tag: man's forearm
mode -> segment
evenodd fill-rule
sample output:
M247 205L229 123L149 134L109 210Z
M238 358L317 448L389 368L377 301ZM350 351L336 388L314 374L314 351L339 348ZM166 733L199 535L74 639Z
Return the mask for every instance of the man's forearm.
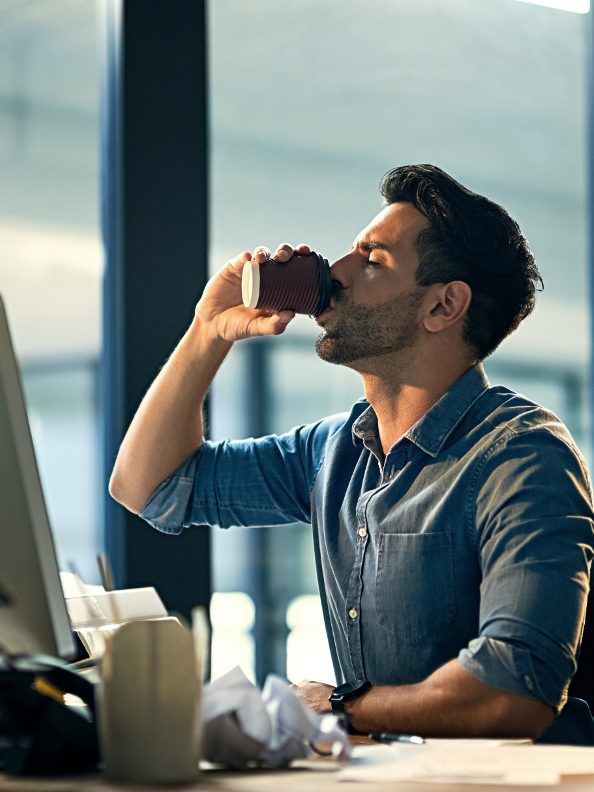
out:
M367 733L384 731L400 733L418 733L424 736L459 737L539 737L553 720L553 712L550 707L536 699L513 695L483 684L467 673L457 661L453 660L442 667L421 683L409 685L375 687L351 704L347 710L352 718L352 724L357 730Z
M296 313L289 310L272 311L247 308L242 302L242 273L247 261L260 265L270 257L270 250L261 247L253 254L245 251L229 261L208 283L196 307L195 316L191 326L145 396L130 426L119 451L109 486L110 494L129 509L138 513L161 482L177 469L203 442L202 405L212 380L234 341L260 336L282 334ZM278 260L287 261L294 253L293 247L283 244L274 253ZM302 253L309 253L309 247L302 245L297 250Z
M195 318L190 327L146 394L122 442L110 481L110 495L132 511L139 512L158 485L203 443L202 407L207 392L218 369L232 345L230 342L209 336L199 318Z
M345 710L351 718L352 726L362 733L387 732L406 734L418 734L428 737L510 737L539 738L553 720L553 709L537 699L515 695L483 684L467 673L457 660L452 660L437 670L426 679L416 684L393 686L375 686L359 698L345 704ZM332 686L316 682L304 681L292 687L309 707L321 713L330 711L329 697Z

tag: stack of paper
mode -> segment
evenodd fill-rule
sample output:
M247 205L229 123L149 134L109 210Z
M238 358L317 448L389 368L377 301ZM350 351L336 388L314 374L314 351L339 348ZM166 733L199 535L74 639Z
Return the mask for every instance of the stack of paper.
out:
M520 742L473 740L430 740L424 745L397 744L386 746L362 746L355 748L351 765L340 772L340 781L427 782L455 784L532 785L547 786L559 784L564 776L594 775L594 748L551 745L533 745Z

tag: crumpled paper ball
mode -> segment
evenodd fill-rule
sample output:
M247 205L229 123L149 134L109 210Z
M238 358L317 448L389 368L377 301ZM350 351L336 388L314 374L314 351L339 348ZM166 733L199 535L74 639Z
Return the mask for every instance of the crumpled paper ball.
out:
M333 715L319 715L307 707L283 678L269 674L262 692L250 682L240 668L236 668L204 687L202 704L203 734L203 760L237 769L241 769L253 764L270 767L285 766L295 759L306 758L310 753L312 744L332 744L337 758L348 758L351 749L348 737Z

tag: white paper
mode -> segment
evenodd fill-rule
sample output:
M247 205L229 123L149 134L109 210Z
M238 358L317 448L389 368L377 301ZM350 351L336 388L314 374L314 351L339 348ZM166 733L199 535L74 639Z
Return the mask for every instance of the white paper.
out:
M85 584L78 574L74 572L68 572L60 571L60 578L65 599L66 598L72 598L96 594L101 594L106 592L102 585L94 584Z
M262 692L249 681L240 668L237 667L204 688L203 699L203 758L209 762L239 768L252 763L272 767L285 766L294 759L305 758L311 753L311 743L336 746L336 754L341 757L349 756L350 747L346 733L339 727L334 716L318 715L305 705L284 679L270 674Z
M547 786L559 784L562 776L579 775L594 775L594 748L570 746L546 745L530 745L500 741L466 740L431 740L423 745L395 744L391 745L356 747L353 753L353 763L340 772L339 779L345 781L383 781L387 782L408 781L457 784L476 783L500 785L536 785Z

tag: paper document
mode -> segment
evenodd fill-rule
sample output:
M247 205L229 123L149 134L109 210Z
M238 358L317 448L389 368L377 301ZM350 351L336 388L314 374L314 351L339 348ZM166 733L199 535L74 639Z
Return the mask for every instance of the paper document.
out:
M547 786L559 784L563 776L594 775L594 748L584 747L533 744L477 740L430 740L424 745L401 744L374 746L361 746L354 748L352 764L340 772L339 779L345 781L374 781L395 782L399 781L468 784L476 783L500 785L534 785Z

